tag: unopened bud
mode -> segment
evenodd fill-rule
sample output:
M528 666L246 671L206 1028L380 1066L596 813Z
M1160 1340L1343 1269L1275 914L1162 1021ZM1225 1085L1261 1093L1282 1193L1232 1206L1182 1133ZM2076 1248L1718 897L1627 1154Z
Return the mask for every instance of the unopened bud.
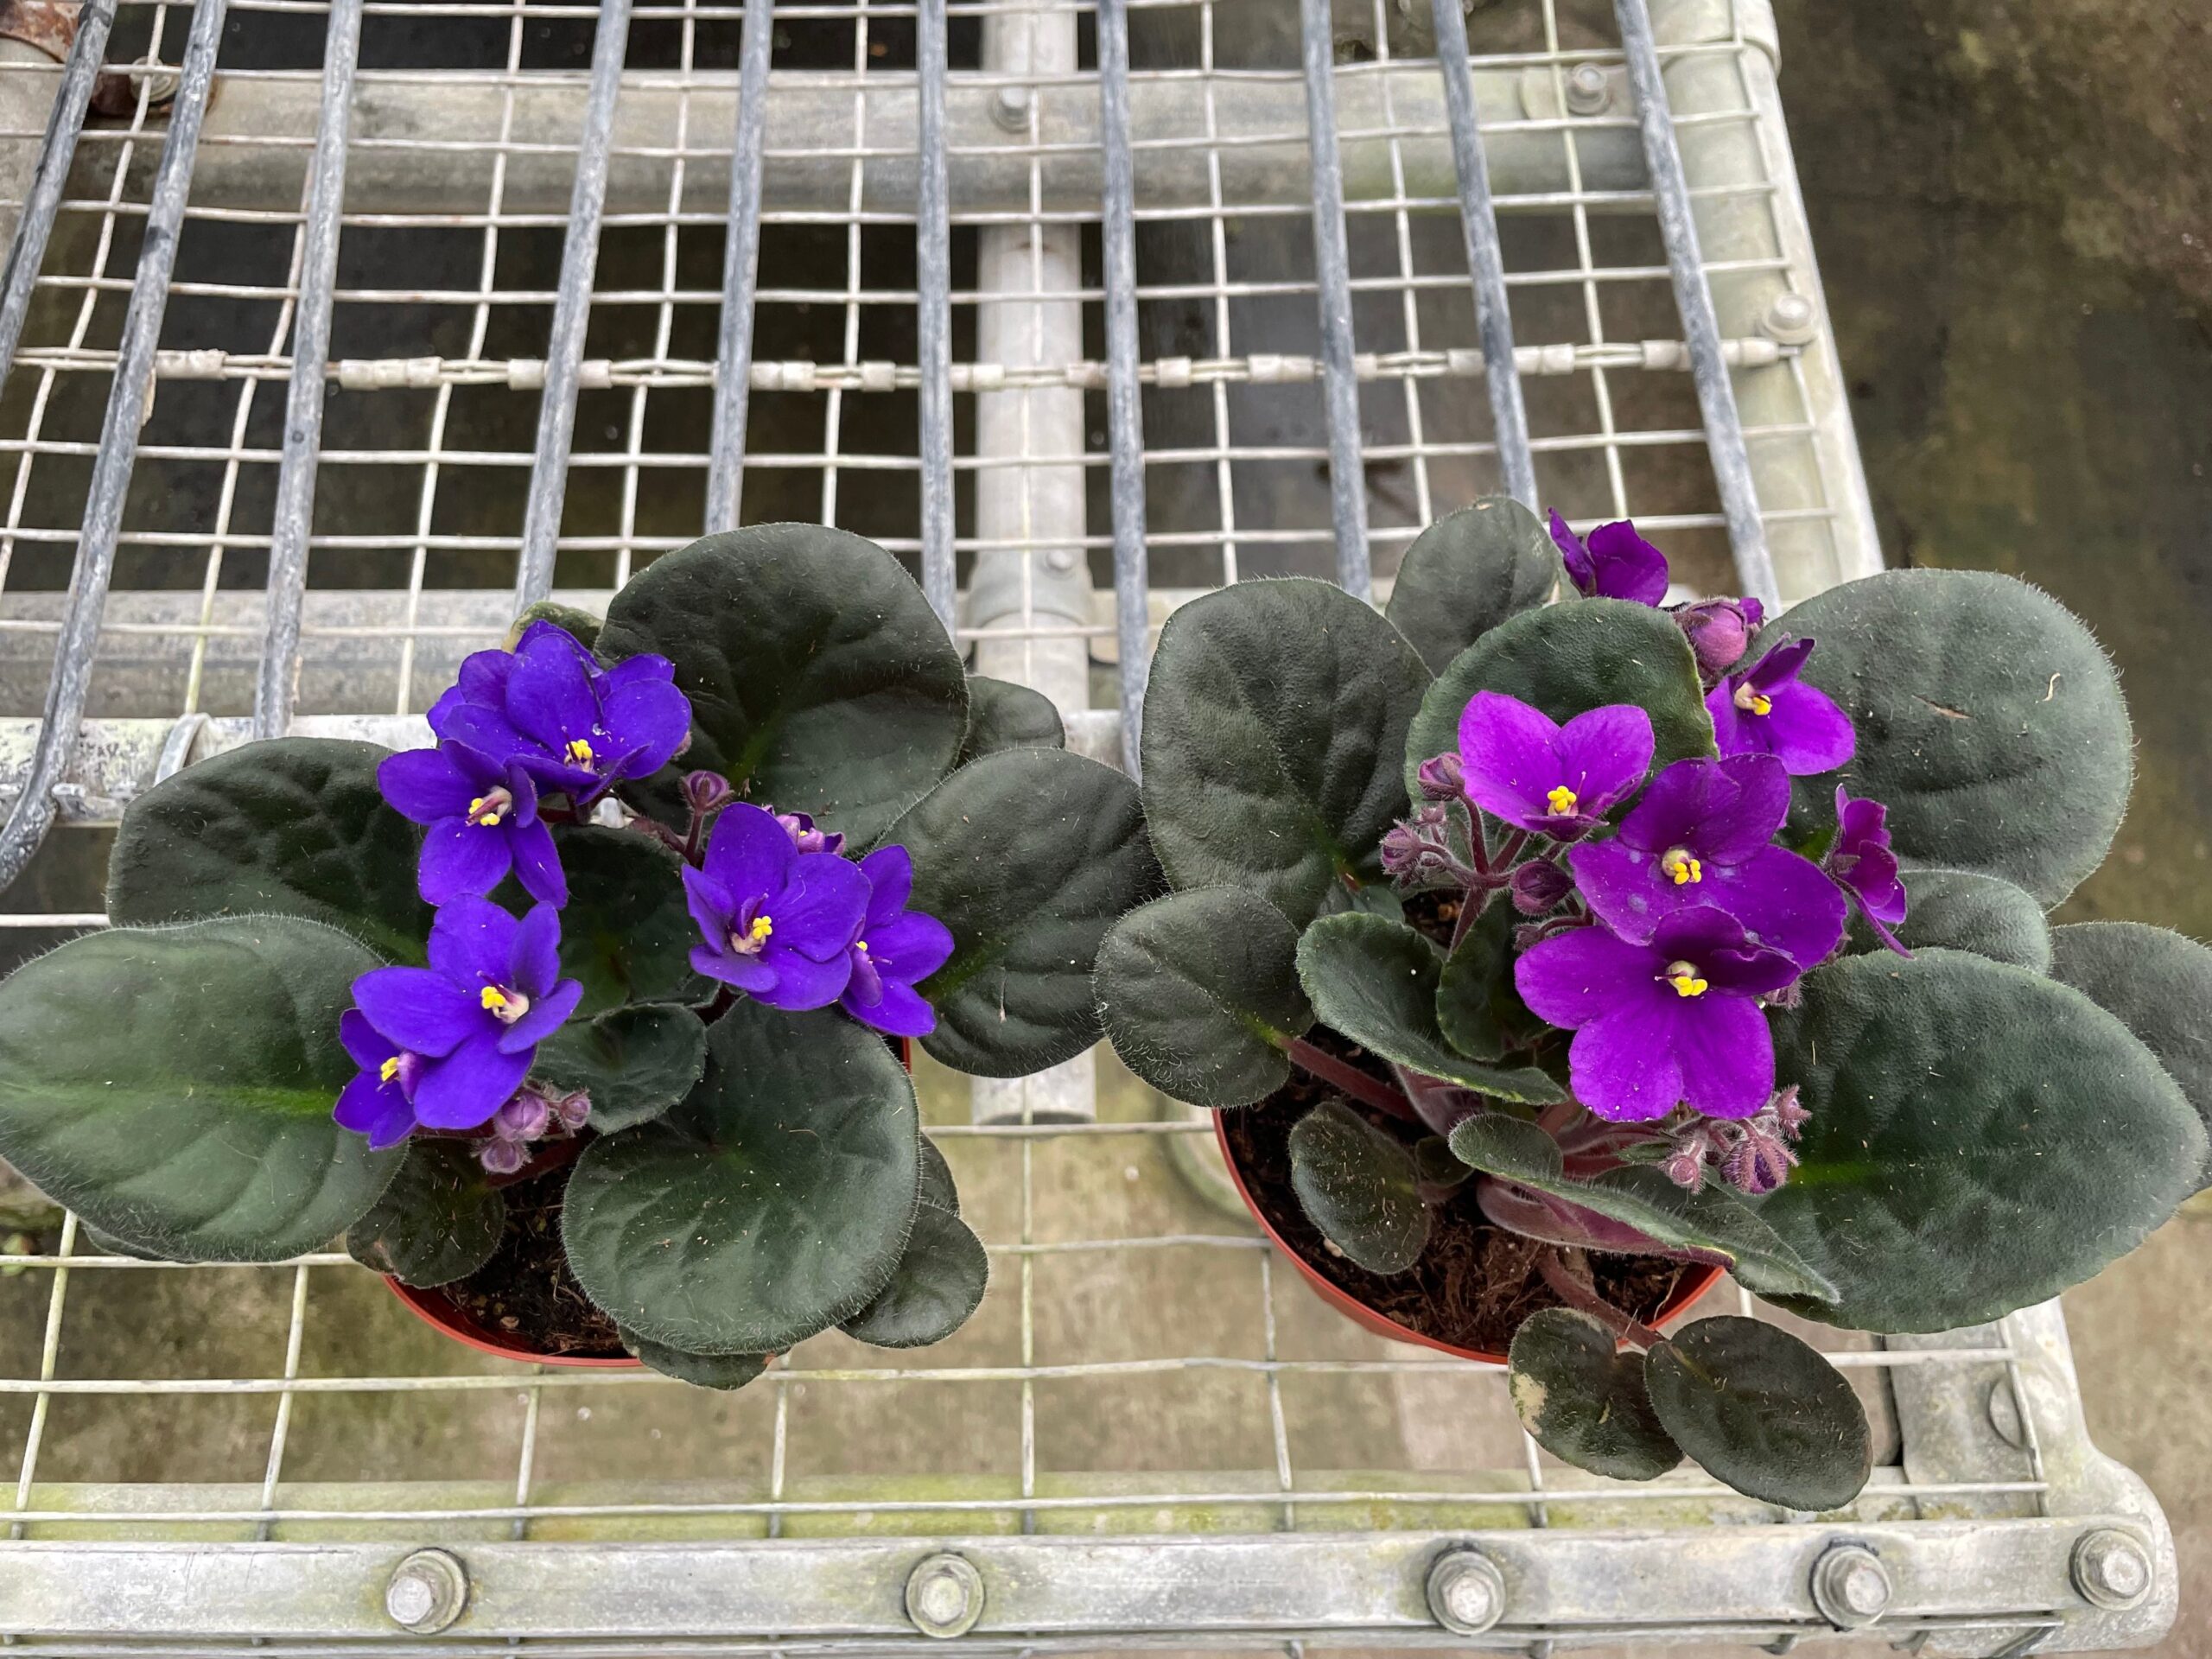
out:
M1514 868L1510 879L1511 902L1522 915L1539 917L1556 907L1573 888L1571 878L1560 868L1547 860L1537 859L1522 863Z
M591 1109L591 1100L587 1091L580 1090L552 1099L550 1103L552 1116L562 1129L570 1134L577 1133L585 1124Z
M1687 1149L1681 1149L1670 1155L1660 1166L1663 1173L1678 1186L1693 1192L1699 1191L1703 1185L1706 1161L1701 1154Z
M845 837L842 833L823 832L817 830L810 814L800 813L776 813L777 821L789 834L794 847L800 853L837 853L842 846Z
M734 791L726 778L715 772L702 770L690 772L683 780L682 790L686 804L696 816L702 817L723 805L732 798Z
M523 1168L529 1157L528 1149L522 1142L494 1136L480 1144L477 1152L479 1161L487 1173L496 1175L512 1175Z
M1768 1109L1773 1116L1781 1132L1792 1142L1799 1139L1803 1124L1810 1120L1811 1113L1799 1103L1799 1085L1791 1084L1781 1090L1775 1097Z
M1446 803L1461 798L1464 791L1464 769L1460 756L1455 753L1444 753L1423 761L1417 770L1417 780L1423 797L1431 802Z
M532 1089L525 1088L500 1107L494 1115L490 1126L494 1136L520 1144L537 1140L545 1134L551 1115L549 1101Z
M1673 613L1693 648L1700 672L1708 682L1719 680L1742 659L1754 634L1764 620L1764 606L1756 598L1704 600L1678 607Z
M1796 1155L1766 1123L1755 1119L1743 1126L1722 1166L1722 1173L1729 1184L1749 1195L1757 1196L1770 1192L1782 1185L1797 1160Z
M1394 878L1402 879L1412 876L1428 858L1430 849L1421 835L1411 823L1402 822L1394 825L1382 837L1379 849L1379 858L1383 871Z
M1515 951L1523 953L1533 949L1547 937L1547 930L1537 923L1524 923L1516 926L1514 931L1513 941Z

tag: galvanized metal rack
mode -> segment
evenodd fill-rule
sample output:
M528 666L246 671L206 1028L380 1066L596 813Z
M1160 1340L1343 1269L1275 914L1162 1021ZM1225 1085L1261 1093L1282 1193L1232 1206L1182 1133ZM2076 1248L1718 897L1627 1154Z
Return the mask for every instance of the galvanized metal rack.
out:
M1097 0L526 3L486 0L199 0L193 5L0 6L0 197L13 239L1 290L0 963L97 925L103 826L156 778L258 734L336 731L407 744L461 654L496 639L521 597L600 604L639 563L709 528L775 517L846 524L904 554L982 667L1046 689L1083 747L1132 765L1146 652L1167 608L1205 586L1294 569L1375 592L1421 524L1486 488L1658 533L1690 588L1796 598L1880 563L1777 92L1777 41L1763 0ZM1824 1335L1882 1424L1882 1467L1849 1516L1781 1515L1688 1475L1626 1488L1561 1469L1518 1435L1498 1376L1376 1341L1335 1319L1175 1177L1163 1148L1205 1135L1092 1056L1029 1084L924 1094L998 1270L982 1314L953 1344L904 1358L822 1338L727 1400L651 1376L531 1370L477 1357L421 1332L342 1255L261 1269L181 1268L92 1254L71 1220L0 1256L0 1428L22 1447L0 1570L0 1630L24 1651L668 1653L895 1649L937 1637L991 1649L1773 1643L1869 1628L1931 1655L2107 1648L2155 1638L2177 1605L2171 1540L2145 1489L2089 1446L2056 1307L1929 1340Z

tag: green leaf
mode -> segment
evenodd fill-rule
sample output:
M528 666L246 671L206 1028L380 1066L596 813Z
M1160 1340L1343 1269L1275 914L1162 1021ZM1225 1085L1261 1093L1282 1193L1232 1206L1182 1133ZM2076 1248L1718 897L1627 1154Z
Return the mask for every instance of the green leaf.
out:
M1012 748L1037 747L1057 749L1065 747L1065 731L1059 715L1048 697L1029 687L985 676L971 675L969 678L969 721L958 763L963 766L985 754Z
M2051 931L2052 974L2118 1018L2152 1052L2204 1122L2212 1127L2212 950L2171 930L2126 921L2098 921L2065 925ZM2212 1162L2208 1162L2196 1181L2199 1188L2212 1182Z
M929 1345L953 1335L979 1306L988 1284L988 1262L983 1245L972 1231L952 1213L925 1202L917 1207L912 1233L892 1280L868 1306L841 1325L845 1333L878 1348L903 1349Z
M118 925L148 925L232 915L289 914L340 928L395 962L422 962L433 913L416 893L416 867L422 832L384 804L376 784L376 767L391 752L372 744L328 740L289 738L248 744L181 770L134 799L124 814L110 862L106 909Z
M1749 1497L1789 1510L1818 1512L1840 1509L1859 1496L1871 1471L1871 1435L1863 1408L1847 1380L1817 1351L1773 1325L1754 1319L1725 1316L1698 1320L1649 1351L1645 1360L1646 1382L1654 1414L1680 1447L1720 1481Z
M1789 1303L1795 1312L1843 1325L1894 1332L1936 1332L1992 1320L2079 1283L2139 1243L2194 1189L2206 1154L2206 1132L2181 1092L2143 1043L2077 990L1960 950L1929 950L1906 962L1888 953L1844 957L1805 977L1803 1006L1775 1019L1779 1075L1810 1113L1788 1183L1759 1203L1760 1216L1840 1287L1834 1306Z
M1610 1478L1645 1482L1675 1467L1682 1455L1655 1414L1645 1384L1643 1356L1621 1353L1613 1333L1587 1313L1548 1306L1529 1316L1514 1333L1509 1353L1509 1388L1517 1415L1538 1445L1573 1465Z
M1413 1150L1338 1101L1325 1100L1299 1121L1288 1136L1293 1187L1307 1217L1349 1259L1371 1272L1388 1274L1404 1271L1418 1261L1430 1235L1431 1217L1421 1198Z
M1173 1098L1211 1108L1242 1106L1261 1099L1285 1084L1290 1068L1281 1050L1312 1026L1313 1012L1300 986L1296 969L1297 934L1279 912L1255 895L1238 888L1205 888L1169 894L1129 913L1115 925L1100 947L1094 983L1105 1033L1132 1071Z
M537 1077L567 1092L582 1089L591 1096L590 1126L601 1135L613 1134L658 1117L686 1096L700 1078L706 1058L706 1031L698 1016L687 1007L666 1005L640 1005L614 1009L589 1020L572 1020L540 1046L532 1071Z
M1817 639L1802 676L1836 699L1857 726L1857 756L1841 772L1795 780L1801 821L1827 821L1836 780L1887 805L1897 852L1908 863L1978 870L2014 880L2047 906L2056 904L2101 862L2123 815L2132 780L2132 731L2116 677L2104 653L2080 620L2044 593L1992 572L1896 570L1834 588L1796 607L1773 632Z
M918 988L936 1007L939 1024L922 1045L932 1057L974 1075L1019 1077L1070 1058L1098 1040L1100 1027L1090 980L1100 943L1113 921L1159 890L1159 878L1134 784L1116 771L1072 753L1031 748L991 754L953 773L891 828L885 841L906 847L916 868L911 906L944 922L956 938L954 956Z
M1834 1287L1768 1224L1726 1189L1710 1182L1695 1192L1685 1191L1656 1168L1632 1165L1584 1180L1567 1177L1557 1142L1535 1124L1491 1111L1459 1123L1449 1138L1453 1154L1476 1169L1583 1207L1638 1230L1664 1247L1716 1253L1726 1258L1740 1282L1758 1294L1826 1300L1835 1294Z
M1903 874L1909 898L1907 918L1891 931L1908 949L1948 948L1962 950L2045 975L2051 969L2051 931L2042 908L2032 895L2001 878L1969 871L1909 870ZM1861 951L1887 950L1854 906L1850 928L1850 949Z
M1300 926L1318 913L1331 888L1370 862L1384 833L1409 810L1399 772L1405 733L1429 677L1414 649L1370 607L1325 582L1295 578L1241 582L1182 606L1164 626L1145 697L1142 747L1144 810L1162 863L1177 888L1231 886L1251 889Z
M905 1249L918 1182L915 1096L907 1074L882 1039L832 1010L791 1016L745 1000L709 1028L707 1072L691 1096L660 1119L591 1143L575 1164L563 1207L563 1236L572 1268L590 1299L635 1334L690 1354L776 1353L858 1313L887 1284Z
M1591 598L1524 613L1502 623L1453 660L1430 687L1413 722L1405 751L1403 773L1408 790L1418 789L1415 773L1422 760L1458 748L1459 720L1473 695L1485 690L1515 696L1561 723L1599 706L1633 702L1651 715L1656 745L1655 766L1716 753L1711 721L1705 711L1694 656L1679 626L1663 611L1622 601Z
M569 886L570 900L562 912L562 974L580 981L585 989L576 1018L585 1019L629 1003L684 1003L704 1001L711 987L690 967L689 952L699 941L696 925L690 915L681 878L683 861L675 852L639 830L585 825L556 827L554 836ZM518 915L531 903L511 879L494 896Z
M118 929L79 937L24 966L0 987L0 1153L34 1184L93 1225L175 1260L277 1261L321 1247L368 1211L403 1161L403 1148L373 1151L331 1117L335 1098L357 1070L336 1039L354 978L380 964L369 949L336 930L292 917L226 918L158 930Z
M534 622L546 621L569 633L588 650L594 646L602 626L601 619L589 612L552 600L542 600L525 607L517 616L503 642L503 649L512 652L524 631Z
M1567 1097L1558 1083L1536 1067L1506 1068L1483 1064L1453 1051L1437 1026L1437 995L1445 959L1440 949L1409 926L1370 915L1346 914L1324 918L1307 929L1299 942L1298 974L1319 1022L1383 1058L1501 1099L1545 1104Z
M968 688L959 654L916 585L888 553L856 536L828 526L772 524L709 537L653 561L613 598L597 650L609 662L650 652L668 657L694 711L693 741L682 764L722 772L753 802L808 813L864 845L953 767L968 727Z
M772 1356L741 1354L716 1355L694 1354L656 1343L618 1325L618 1334L626 1350L652 1370L688 1383L721 1391L735 1391L763 1375Z
M1446 957L1438 988L1436 1013L1439 1028L1454 1050L1474 1059L1495 1064L1511 1049L1526 1046L1546 1029L1523 1003L1513 982L1511 940L1518 916L1503 895L1486 908Z
M1449 513L1423 531L1407 549L1385 613L1434 673L1442 674L1459 653L1507 619L1547 603L1562 575L1561 559L1545 526L1532 512L1508 495L1484 496L1471 506Z
M467 1141L456 1139L416 1137L406 1144L404 1162L378 1199L346 1233L346 1249L359 1263L411 1286L430 1287L461 1280L484 1265L496 1251L506 1222L506 1204Z
M935 1142L925 1135L919 1138L918 1148L919 1166L918 1198L921 1203L933 1205L957 1217L962 1212L957 1188L950 1167Z

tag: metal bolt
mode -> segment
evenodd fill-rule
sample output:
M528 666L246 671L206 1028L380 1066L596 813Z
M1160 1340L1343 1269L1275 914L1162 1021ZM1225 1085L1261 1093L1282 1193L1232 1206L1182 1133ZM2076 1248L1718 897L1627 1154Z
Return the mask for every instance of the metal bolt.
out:
M1858 1629L1875 1623L1887 1608L1894 1593L1887 1570L1873 1551L1859 1544L1840 1544L1827 1550L1815 1565L1811 1589L1816 1608L1839 1630Z
M997 89L988 105L992 119L1003 129L1012 132L1026 132L1029 125L1032 99L1028 88L1014 86L1005 86Z
M1595 62L1584 62L1577 66L1566 75L1566 100L1568 110L1576 116L1592 117L1604 113L1612 104L1613 92L1611 80L1604 67Z
M939 1638L953 1638L969 1631L982 1617L985 1597L982 1577L974 1565L957 1554L942 1554L925 1558L912 1572L906 1587L905 1604L909 1618L924 1635Z
M1817 309L1811 297L1789 289L1777 294L1759 322L1761 330L1777 343L1790 346L1804 346L1817 337L1819 325Z
M2154 1581L2154 1567L2145 1547L2133 1535L2112 1528L2101 1528L2088 1533L2076 1543L2071 1557L2071 1573L2075 1586L2083 1598L2101 1608L2116 1611L2128 1610L2142 1603L2150 1595Z
M418 1634L433 1634L446 1629L461 1616L467 1599L468 1582L465 1568L457 1558L445 1550L431 1548L416 1551L403 1560L395 1570L385 1592L385 1605L389 1617L403 1628Z
M1486 1631L1499 1623L1506 1608L1506 1589L1501 1572L1490 1559L1471 1547L1448 1549L1436 1558L1428 1573L1426 1589L1427 1604L1438 1624L1452 1633L1472 1637Z

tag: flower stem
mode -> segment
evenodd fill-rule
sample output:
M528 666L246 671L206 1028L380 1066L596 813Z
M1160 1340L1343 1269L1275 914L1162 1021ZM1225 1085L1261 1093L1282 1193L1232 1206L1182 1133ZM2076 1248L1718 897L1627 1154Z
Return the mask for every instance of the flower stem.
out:
M1392 1086L1329 1054L1302 1038L1292 1039L1283 1048L1290 1062L1359 1102L1408 1122L1421 1123L1420 1116L1402 1092Z
M1605 1301L1592 1287L1576 1275L1561 1250L1553 1247L1540 1253L1536 1261L1542 1277L1567 1306L1591 1315L1631 1344L1647 1350L1666 1340L1662 1334Z

